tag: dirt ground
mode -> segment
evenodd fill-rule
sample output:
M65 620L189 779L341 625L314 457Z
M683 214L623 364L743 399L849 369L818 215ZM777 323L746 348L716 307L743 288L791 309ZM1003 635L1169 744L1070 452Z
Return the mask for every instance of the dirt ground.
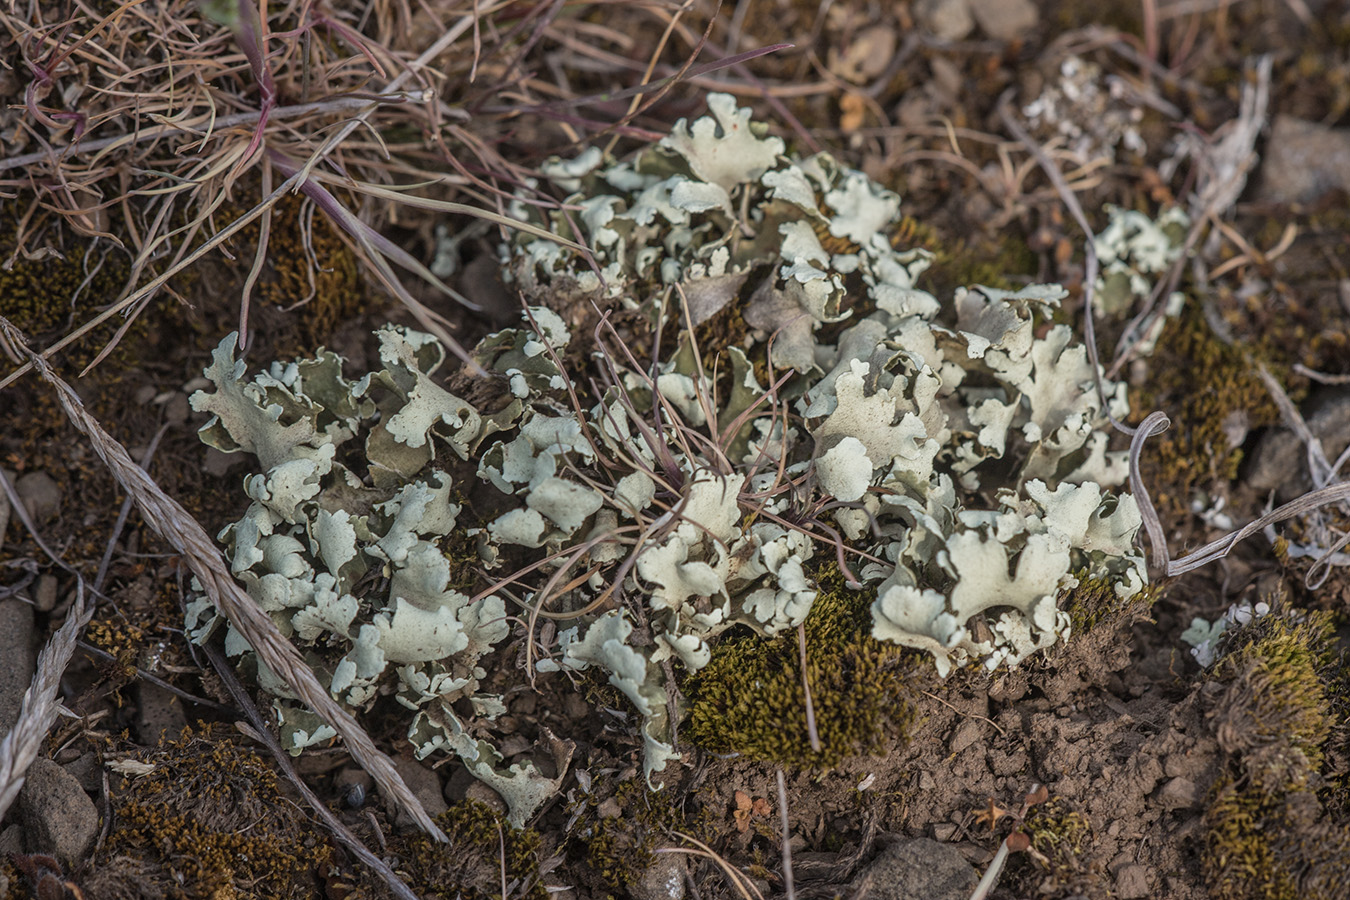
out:
M1336 898L1350 881L1350 672L1342 662L1350 589L1343 553L1319 572L1314 554L1344 534L1346 512L1334 506L1258 532L1223 559L1170 579L1157 570L1141 603L1084 607L1071 640L1014 670L961 669L944 680L918 654L890 654L873 674L874 747L837 747L828 765L812 764L809 749L765 759L686 743L658 793L642 786L640 741L624 698L601 679L521 681L519 639L490 659L488 686L507 695L506 757L539 759L549 733L576 743L558 795L520 832L503 825L501 800L452 761L417 763L394 715L363 723L452 841L448 850L426 839L337 744L295 758L298 777L420 897L969 897L1006 840L1012 852L990 898ZM1104 364L1129 384L1133 424L1161 409L1172 428L1146 445L1137 468L1158 509L1174 560L1317 485L1288 410L1297 410L1333 467L1350 439L1350 4L1328 0L1118 4L1108 16L1089 2L747 0L690 4L662 49L663 18L640 4L556 4L564 13L513 64L578 96L635 85L651 57L670 75L714 22L698 63L786 41L794 46L680 82L613 136L619 156L702 108L707 89L730 89L798 153L825 149L902 195L896 241L935 253L923 287L943 299L958 285L1060 282L1072 291L1063 318L1081 330L1086 241L1059 191L1000 113L1000 96L1029 140L1052 155L1097 232L1112 205L1156 216L1171 205L1202 212L1184 263L1167 272L1184 301L1162 323L1153 352L1122 359L1115 349L1144 302L1098 313L1096 339ZM182 633L190 575L182 557L143 520L42 381L30 372L0 390L0 465L29 512L0 517L0 725L12 727L38 650L67 619L81 582L97 593L92 618L59 687L64 710L46 737L24 793L0 823L0 895L19 897L389 897L392 890L326 827L262 744L212 663ZM242 514L251 459L205 448L189 400L218 341L234 327L259 235L255 226L170 281L88 374L79 374L124 320L99 327L52 360L102 426L212 535ZM278 206L253 302L250 367L331 347L358 373L376 361L375 327L416 321L323 221L313 226L314 292L297 239L306 208L294 197ZM50 175L8 173L0 207L0 310L41 350L96 314L132 272L116 215L83 232L55 213ZM477 231L460 245L454 285L489 309L476 317L406 281L467 346L514 317L517 301L498 280L495 231ZM630 110L628 97L594 103L576 115L525 115L493 125L492 152L526 168L589 139ZM45 126L24 119L31 49L0 35L7 154L17 156ZM397 244L429 264L437 225L468 220L407 210L370 213ZM1230 628L1205 667L1181 633L1244 606L1270 612ZM116 5L72 3L50 21L107 14ZM220 226L251 202L238 196L222 206ZM1206 186L1229 199L1204 207ZM1237 155L1212 152L1231 136Z

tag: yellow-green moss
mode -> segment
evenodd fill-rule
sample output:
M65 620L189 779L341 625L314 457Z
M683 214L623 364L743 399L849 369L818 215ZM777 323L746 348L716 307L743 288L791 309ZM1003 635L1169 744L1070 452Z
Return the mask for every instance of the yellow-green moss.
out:
M0 264L0 312L26 334L39 349L93 318L102 307L119 294L130 274L130 256L108 239L97 240L74 233L58 218L49 221L43 213L35 215L24 235L18 235L16 227L24 203L31 202L31 196L0 203ZM77 370L90 363L125 322L115 316L63 351L60 360ZM148 311L144 312L115 350L114 364L147 333ZM15 248L18 239L23 239L23 252ZM9 363L5 360L2 375Z
M1215 787L1206 815L1205 875L1212 896L1244 900L1333 900L1344 895L1345 885L1350 883L1350 831L1344 822L1328 818L1316 794L1310 791L1263 794L1230 774Z
M713 650L711 662L685 685L692 710L680 736L717 753L734 752L751 759L806 765L832 766L848 756L880 751L890 735L902 735L913 717L908 684L918 665L913 653L870 637L873 591L849 591L835 565L828 564L815 573L820 592L805 623L808 676L822 752L814 753L809 745L797 632L766 639L751 634L725 637Z
M399 872L418 896L435 900L484 900L500 896L504 865L506 882L514 887L509 895L524 900L544 900L549 896L540 872L541 836L534 829L516 829L484 804L471 800L457 804L435 819L449 838L449 843L438 843L419 833L396 837L390 845L400 859Z
M334 331L346 320L360 314L368 302L368 293L357 257L335 232L323 214L316 212L310 220L310 249L304 246L304 223L301 219L302 200L292 197L279 202L274 210L267 255L270 272L260 283L258 294L261 301L288 312L295 335L285 344L277 344L277 356L312 354L320 344L330 343ZM257 240L257 230L246 230L245 240Z
M1346 672L1334 650L1334 622L1327 613L1288 613L1278 610L1237 632L1209 676L1224 686L1210 717L1220 747L1227 755L1225 771L1212 790L1206 811L1203 862L1206 879L1213 895L1240 900L1330 900L1343 895L1345 883L1350 883L1350 826L1340 794L1339 771L1324 772L1327 749L1344 743Z
M1226 691L1216 710L1216 732L1225 751L1243 756L1247 776L1256 787L1278 790L1320 768L1323 747L1333 723L1328 704L1328 683L1335 677L1336 663L1331 649L1335 626L1326 612L1300 613L1297 619L1278 612L1259 619L1246 633L1239 631L1210 676L1225 683ZM1303 756L1302 773L1291 769L1284 752L1271 754L1270 749L1278 746Z
M128 857L142 861L146 890L183 898L225 898L239 896L267 898L304 898L316 895L320 867L330 862L331 847L323 833L312 827L294 803L285 798L275 773L259 755L236 744L231 730L221 725L198 735L186 731L182 738L142 755L141 761L155 766L148 774L134 777L113 792L114 825L101 858Z
M623 892L632 887L654 861L656 848L670 841L672 832L699 832L700 828L688 824L675 796L671 791L650 792L640 778L634 778L619 785L608 802L602 803L599 798L606 790L606 785L598 782L592 792L585 794L569 808L569 815L575 818L567 836L573 849L581 851L597 886L606 891ZM614 807L618 807L618 815L601 815L601 807Z
M1116 592L1114 583L1107 579L1088 579L1085 569L1074 573L1080 584L1075 588L1062 591L1057 599L1057 606L1067 612L1071 621L1071 636L1082 636L1102 625L1111 627L1126 626L1146 616L1160 592L1160 584L1150 584L1129 598L1122 600Z
M1191 495L1217 482L1235 479L1243 453L1230 445L1225 429L1230 416L1239 416L1247 429L1278 423L1279 412L1257 372L1256 360L1264 360L1296 402L1301 396L1300 386L1282 378L1280 363L1288 363L1289 346L1276 357L1275 340L1300 341L1302 332L1290 325L1288 334L1270 335L1258 346L1226 343L1213 333L1198 302L1188 303L1181 316L1167 325L1150 365L1152 376L1146 387L1131 398L1131 408L1139 418L1156 409L1165 409L1173 421L1170 429L1149 442L1141 460L1141 474L1164 521L1174 521L1188 512Z
M1086 816L1060 797L1055 797L1031 809L1021 829L1031 840L1031 848L1038 857L1028 853L1009 869L1010 878L1021 896L1068 896L1089 892L1096 878L1082 857L1092 839L1092 828Z

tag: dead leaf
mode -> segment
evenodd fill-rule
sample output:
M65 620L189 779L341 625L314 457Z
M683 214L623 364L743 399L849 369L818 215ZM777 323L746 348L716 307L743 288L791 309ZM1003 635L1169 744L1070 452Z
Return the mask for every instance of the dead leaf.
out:
M988 827L992 832L998 820L1009 814L1007 810L996 805L994 798L989 798L987 806L975 812L974 817L977 822Z
M742 791L738 790L734 794L736 808L733 812L733 818L738 832L743 834L747 832L749 827L753 805L750 797Z
M833 74L853 83L862 83L877 77L885 71L895 54L897 40L895 30L890 24L882 23L870 27L860 32L843 53L831 49L828 55L828 67Z
M839 121L841 130L847 133L851 133L863 126L865 120L866 102L861 95L849 92L843 95L839 101L841 113Z
M743 834L747 832L753 819L767 817L773 811L768 802L765 798L752 798L743 791L737 790L733 794L736 807L732 814L738 832Z

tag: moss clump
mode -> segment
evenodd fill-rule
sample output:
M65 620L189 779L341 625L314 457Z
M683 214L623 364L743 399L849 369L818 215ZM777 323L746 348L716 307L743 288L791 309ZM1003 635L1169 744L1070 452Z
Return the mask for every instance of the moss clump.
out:
M312 828L285 795L275 773L260 756L236 744L231 731L218 725L197 736L189 731L180 739L141 755L140 761L155 766L148 774L134 778L113 793L114 825L100 862L129 858L137 860L142 895L187 898L223 898L242 896L274 898L306 898L318 894L318 870L329 862L332 849L322 833Z
M62 221L44 221L44 215L36 215L22 235L17 230L17 223L30 196L0 203L0 274L0 311L41 347L92 318L102 306L118 296L131 272L129 254L108 239L95 239L73 233ZM125 322L114 316L63 352L62 360L72 367L82 368L90 362ZM135 338L147 332L145 312L113 352L120 356L136 343Z
M671 791L655 792L648 790L641 780L635 778L622 783L607 801L600 800L605 788L601 782L568 810L574 817L574 823L569 829L569 840L583 851L586 864L595 879L595 886L607 892L625 892L634 885L655 860L655 851L673 831L689 832L684 815Z
M836 566L830 563L815 574L820 592L805 623L807 671L822 750L814 753L809 745L798 639L795 632L767 640L756 635L726 638L713 649L711 662L684 686L693 706L682 736L716 753L736 752L751 759L801 765L833 766L850 755L878 752L891 734L902 735L913 717L908 686L918 666L914 653L871 637L873 591L850 591Z
M1205 817L1206 832L1203 860L1206 877L1213 895L1245 900L1326 900L1344 895L1344 886L1350 879L1350 826L1337 799L1338 783L1325 772L1328 749L1344 743L1346 672L1333 651L1333 620L1325 613L1289 615L1274 612L1236 633L1226 655L1211 673L1225 687L1212 713L1219 746L1229 756L1227 768L1214 787Z
M1082 858L1092 839L1092 828L1086 816L1070 806L1064 798L1055 797L1031 809L1021 828L1031 840L1032 853L1010 873L1018 883L1017 894L1027 896L1055 897L1081 894L1090 895L1093 884L1100 884L1100 873L1093 872Z
M317 346L330 343L333 334L343 322L360 314L368 303L368 294L357 257L335 232L323 214L313 214L307 224L302 218L305 214L301 198L291 197L278 203L274 212L267 257L271 275L260 284L259 296L262 301L283 311L293 311L294 321L286 321L289 340L276 343L275 351L280 357L311 352ZM307 247L304 237L307 229L310 235Z
M1191 496L1216 482L1235 479L1242 459L1242 449L1231 446L1225 428L1238 420L1247 428L1258 428L1279 422L1279 412L1257 372L1253 358L1278 363L1264 348L1277 346L1272 341L1292 340L1287 346L1299 346L1297 335L1267 336L1261 348L1226 343L1213 333L1198 303L1189 303L1179 318L1169 324L1158 344L1152 369L1157 374L1147 388L1131 399L1131 407L1139 417L1155 409L1168 409L1174 426L1150 442L1140 463L1143 481L1153 487L1153 500L1164 520L1176 520L1188 512ZM1294 399L1300 399L1299 385L1293 385L1277 371L1273 372Z
M1083 636L1101 627L1113 632L1136 622L1145 617L1160 592L1160 585L1152 584L1123 600L1116 593L1113 583L1104 579L1087 578L1087 570L1083 569L1073 573L1079 582L1078 587L1061 592L1056 605L1067 612L1071 618L1073 636Z
M436 820L450 840L447 844L435 842L420 833L392 840L391 847L401 859L400 873L419 896L436 900L484 900L500 896L504 865L508 896L522 900L546 900L548 894L540 872L541 836L533 829L517 830L485 804L470 800L460 803L438 816Z

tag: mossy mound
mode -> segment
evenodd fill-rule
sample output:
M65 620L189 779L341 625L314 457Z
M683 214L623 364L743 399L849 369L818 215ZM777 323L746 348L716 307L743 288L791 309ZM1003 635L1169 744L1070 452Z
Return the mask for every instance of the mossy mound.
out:
M1243 450L1231 444L1229 434L1279 423L1279 411L1258 374L1257 359L1276 367L1275 375L1284 385L1291 385L1277 365L1290 360L1271 358L1277 345L1258 347L1227 343L1214 333L1198 303L1188 303L1180 317L1167 325L1150 366L1156 374L1146 389L1131 397L1131 407L1140 418L1155 409L1167 409L1174 426L1149 442L1141 460L1141 474L1164 521L1176 521L1188 512L1193 494L1209 489L1217 482L1229 482L1237 477ZM1300 400L1303 382L1289 387L1291 399ZM1302 334L1281 336L1290 340L1286 347L1298 346Z
M796 631L767 640L756 635L727 636L714 648L711 662L684 686L691 701L691 713L681 735L716 753L737 753L749 759L796 765L833 766L849 756L880 752L890 736L903 736L914 715L909 697L922 662L913 651L873 639L870 607L875 591L849 591L836 566L831 563L816 574L820 592L805 623L807 674L821 750L814 753L809 742L799 643Z
M147 773L130 778L112 792L113 826L99 861L98 872L86 887L95 896L127 896L191 898L306 898L318 895L321 875L334 854L326 833L302 815L272 768L256 753L236 743L233 731L223 724L195 734L188 730L181 738L140 754L139 762L153 766Z
M1236 633L1225 657L1214 668L1210 676L1224 687L1211 713L1218 744L1228 756L1227 768L1214 787L1205 816L1204 870L1212 895L1241 900L1326 900L1344 896L1345 884L1350 883L1350 823L1339 800L1339 766L1328 766L1328 751L1344 743L1347 672L1333 648L1333 620L1328 614L1275 612Z
M459 803L435 819L450 840L447 844L438 843L421 834L411 834L390 844L399 861L395 868L419 896L431 900L485 900L502 897L502 883L507 885L507 896L521 900L545 900L549 895L540 874L541 836L532 829L516 829L484 804L472 800ZM389 892L368 887L362 891L362 896L386 896Z

